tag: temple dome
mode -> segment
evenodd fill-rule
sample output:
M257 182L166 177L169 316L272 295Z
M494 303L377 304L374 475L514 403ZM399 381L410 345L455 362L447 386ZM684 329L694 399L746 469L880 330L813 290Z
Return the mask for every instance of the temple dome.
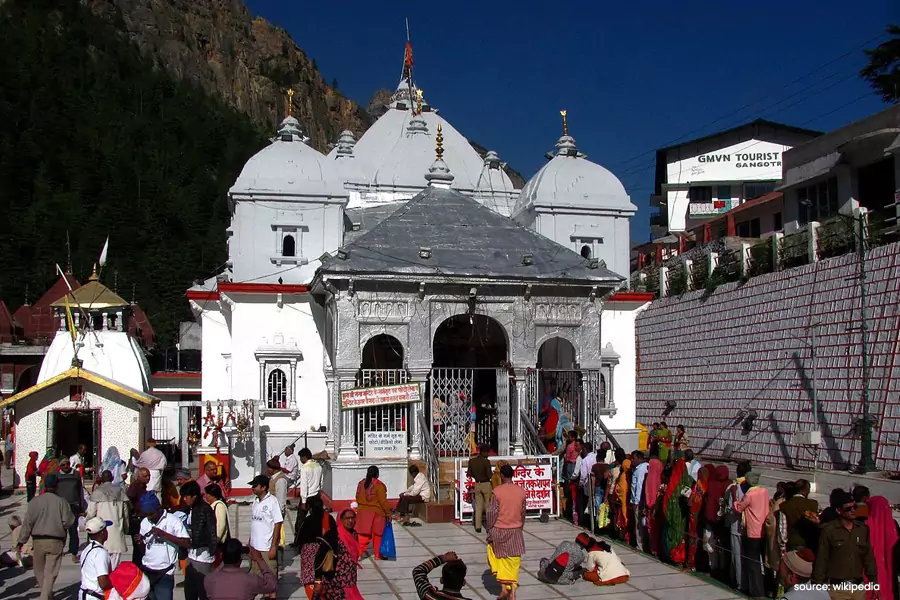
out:
M483 160L464 136L433 111L424 111L416 116L413 111L401 108L389 108L360 138L353 149L355 160L365 180L356 183L397 191L408 189L412 195L424 188L423 174L429 170L434 160L435 136L438 123L442 123L447 165L455 177L452 188L471 191L475 189L483 167ZM337 147L329 154L329 158L337 159Z
M149 366L143 352L134 338L124 332L101 330L99 331L88 331L78 336L78 357L82 362L82 368L133 389L146 393L150 393ZM41 383L71 369L74 355L72 339L67 331L58 331L41 363L37 383Z
M484 156L482 170L476 184L476 199L484 205L505 216L510 216L515 200L519 193L512 181L504 169L505 165L494 150L490 150Z
M289 116L282 121L276 136L269 146L262 149L247 161L235 183L230 190L230 194L318 195L346 195L326 159L323 155L307 144L309 138L305 137L296 118Z
M513 210L514 216L528 210L536 205L547 207L591 210L606 209L636 211L621 181L611 172L600 165L590 161L578 151L573 138L564 134L558 141L552 159L534 175L525 185Z

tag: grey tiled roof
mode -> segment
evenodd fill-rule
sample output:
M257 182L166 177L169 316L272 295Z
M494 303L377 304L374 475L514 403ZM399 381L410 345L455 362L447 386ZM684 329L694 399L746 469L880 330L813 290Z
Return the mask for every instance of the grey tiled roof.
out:
M617 284L623 279L604 267L589 268L588 261L573 251L481 205L476 201L453 190L429 186L369 231L345 246L346 258L335 256L325 260L319 271L324 274L386 274L459 278L481 278L549 282L578 285ZM431 248L431 258L420 258L420 248ZM522 264L525 254L532 254L532 265Z
M344 210L349 224L359 226L358 231L348 227L344 235L344 243L348 244L354 241L369 231L404 205L400 202L374 206L349 209Z

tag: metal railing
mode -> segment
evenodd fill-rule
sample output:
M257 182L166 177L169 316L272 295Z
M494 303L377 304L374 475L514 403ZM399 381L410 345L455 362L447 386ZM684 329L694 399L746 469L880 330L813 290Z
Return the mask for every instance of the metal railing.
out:
M421 434L421 448L420 448L433 489L435 499L440 502L440 465L432 438L430 426L423 411L418 411L418 423Z
M529 413L525 409L521 409L519 415L521 425L522 439L525 454L531 456L548 454L548 452L531 420Z

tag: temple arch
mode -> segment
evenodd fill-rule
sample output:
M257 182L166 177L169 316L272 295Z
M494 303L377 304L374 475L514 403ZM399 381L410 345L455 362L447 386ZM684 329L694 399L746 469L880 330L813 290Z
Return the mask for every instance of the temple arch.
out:
M443 456L467 456L481 444L487 444L500 454L506 454L509 450L510 394L507 370L509 346L507 332L498 321L484 314L459 314L447 318L439 325L434 334L432 352L434 357L426 408L430 417L433 440L438 453Z
M367 388L402 384L408 382L408 373L405 367L405 352L402 343L392 335L381 333L372 336L364 342L361 352L361 364L356 379L356 387ZM409 404L391 404L355 409L355 423L357 450L360 456L365 456L365 444L366 432L381 431L407 431L407 446L409 442Z

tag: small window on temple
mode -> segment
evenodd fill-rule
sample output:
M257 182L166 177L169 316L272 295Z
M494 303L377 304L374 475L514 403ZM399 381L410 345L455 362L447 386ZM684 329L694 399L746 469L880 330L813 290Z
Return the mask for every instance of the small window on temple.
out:
M592 251L590 246L588 245L584 245L581 249L580 253L582 257L586 259L590 259L591 257Z
M69 396L70 401L75 402L81 402L83 395L83 387L78 385L70 385Z
M282 256L287 257L294 257L296 252L295 247L295 242L294 237L290 235L286 235L283 239L282 244Z

